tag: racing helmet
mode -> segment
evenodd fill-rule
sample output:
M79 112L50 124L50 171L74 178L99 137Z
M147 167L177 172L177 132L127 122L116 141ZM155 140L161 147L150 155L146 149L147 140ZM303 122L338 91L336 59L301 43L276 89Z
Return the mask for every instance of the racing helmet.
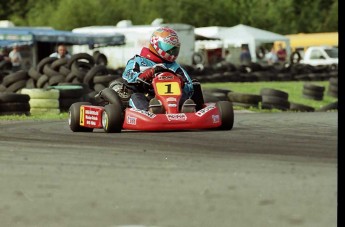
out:
M177 34L176 31L168 27L161 27L156 30L153 33L150 40L149 49L154 53L163 59L170 62L174 62L177 58L180 50L180 42Z

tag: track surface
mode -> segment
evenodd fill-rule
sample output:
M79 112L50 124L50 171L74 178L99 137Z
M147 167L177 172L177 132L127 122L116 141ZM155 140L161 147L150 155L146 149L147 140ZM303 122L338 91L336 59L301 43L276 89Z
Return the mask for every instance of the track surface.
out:
M206 227L297 226L329 227L337 226L337 148L338 113L334 112L315 112L311 113L235 113L235 123L232 131L210 131L145 133L125 131L120 134L107 134L100 130L96 130L92 133L71 133L66 120L56 121L0 121L0 226L72 226L100 226L104 227L147 226Z

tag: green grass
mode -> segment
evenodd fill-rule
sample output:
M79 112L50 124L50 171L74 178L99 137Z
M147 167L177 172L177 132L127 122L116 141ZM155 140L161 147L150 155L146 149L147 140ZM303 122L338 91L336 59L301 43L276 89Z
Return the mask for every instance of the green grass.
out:
M201 85L203 89L212 88L228 89L234 92L242 93L259 95L262 88L270 88L274 89L281 90L288 93L289 95L288 101L301 104L307 105L313 107L316 109L322 108L321 107L336 101L339 99L327 95L328 88L329 84L329 81L313 81L310 83L317 85L326 87L323 100L319 101L305 98L302 96L303 86L306 82L300 81L290 81L286 82L278 81L276 82L245 82L241 83L237 82L219 83L204 83ZM251 110L260 112L262 111L267 112L267 110L263 110L254 108ZM241 109L241 107L237 107L235 108Z
M329 104L338 100L338 99L327 95L327 90L329 85L329 81L316 81L310 82L316 85L325 86L326 90L324 94L324 99L320 101L313 100L302 97L303 84L306 82L300 81L287 82L245 82L241 83L237 82L219 83L204 83L201 85L203 89L212 88L217 88L228 89L234 92L259 95L262 88L271 88L281 90L287 92L289 95L288 101L292 102L307 105L318 109L325 105ZM68 113L60 113L59 115L53 114L46 114L27 116L23 115L19 116L15 115L0 116L0 120L34 120L57 119L68 119ZM255 108L250 108L250 110L257 112L282 112L279 110L267 110ZM234 109L243 109L245 108L236 106Z
M61 113L59 114L40 114L28 116L24 115L10 115L0 116L0 120L55 120L64 119L68 119L68 113Z

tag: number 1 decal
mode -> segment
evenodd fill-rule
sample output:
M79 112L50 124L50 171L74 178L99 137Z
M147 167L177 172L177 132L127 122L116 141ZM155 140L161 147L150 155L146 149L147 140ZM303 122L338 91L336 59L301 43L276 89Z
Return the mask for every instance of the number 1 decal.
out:
M181 94L181 90L180 86L178 82L158 82L160 83L156 83L157 91L158 94L161 95L179 95Z
M171 89L171 84L167 84L165 85L167 88L167 92L164 93L166 94L172 94Z

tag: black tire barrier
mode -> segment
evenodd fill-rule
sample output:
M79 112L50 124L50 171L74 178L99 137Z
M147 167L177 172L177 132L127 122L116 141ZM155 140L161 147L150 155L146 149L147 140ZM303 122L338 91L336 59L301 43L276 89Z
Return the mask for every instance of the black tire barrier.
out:
M234 106L240 106L246 108L259 108L259 104L262 100L262 96L260 95L244 93L230 92L228 95L229 100L233 103Z
M0 115L30 115L30 103L29 105L30 96L25 94L9 93L0 93Z
M4 102L6 103L0 103L0 115L30 115L30 104L28 103L9 102Z
M91 87L93 87L94 83L93 82L93 78L97 75L107 75L109 73L107 69L104 65L97 65L93 67L88 71L83 79L83 83L87 84Z
M37 71L35 67L31 67L28 72L28 75L36 81L43 75L41 74Z
M267 88L263 88L260 90L260 94L262 97L261 108L264 109L276 109L284 111L288 110L290 107L290 103L288 100L288 93L277 89Z
M45 57L47 58L42 58L44 59L40 60L36 67L37 72L41 74L44 74L43 69L46 64L49 64L53 62L59 58L53 57Z
M59 68L62 66L67 64L68 63L68 59L66 58L62 58L58 59L51 63L53 64L50 65L53 70L59 71Z
M29 78L26 82L25 88L35 88L36 87L35 80L33 78Z
M7 86L6 92L13 93L15 93L23 88L27 87L26 86L26 84L27 80L20 80L18 81L17 81L12 84L8 87Z
M292 111L301 112L314 112L315 110L315 108L310 106L298 103L296 103L290 102L290 108L288 108Z
M265 96L265 95L272 96L276 96L286 100L288 99L288 93L284 91L276 89L270 88L262 88L260 91L260 95Z
M325 88L324 86L320 86L315 84L309 83L304 83L303 87L302 96L305 98L309 99L318 100L318 101L323 100L323 99Z
M30 98L30 96L26 94L9 93L4 94L0 93L0 103L9 102L21 102L25 103L29 102Z
M14 73L12 73L8 75L3 78L2 83L5 87L7 87L16 82L20 80L23 80L28 79L28 75L26 71L25 70L22 70L18 71Z
M95 64L95 60L90 54L86 53L80 53L72 55L67 64L66 65L67 68L71 68L72 64L77 61L82 60L86 60L90 65L94 65Z
M71 67L71 71L76 75L79 80L83 81L83 79L87 73L93 66L91 63L75 61L72 65Z
M228 97L228 93L233 91L228 89L212 88L207 88L202 90L203 93L207 93L213 96L218 98L219 100L224 101L229 101Z
M281 102L280 104L274 103L270 103L262 102L261 105L261 109L266 109L270 110L275 109L283 111L285 111L289 110L290 106L290 104L288 103L282 104Z
M329 111L338 110L338 101L331 103L321 107L321 108L315 111L319 112L325 112Z
M81 99L93 100L93 95L107 86L112 79L121 78L124 68L110 69L103 65L93 65L94 60L90 60L88 55L79 54L74 58L73 63L69 61L49 57L42 59L36 67L32 67L27 71L19 71L14 74L20 74L20 76L13 76L13 72L6 70L0 71L0 92L5 93L17 93L24 88L32 89L37 88L43 89L52 86L56 86L63 83L84 85L88 88ZM328 96L338 97L338 72L330 70L329 66L315 66L300 64L301 63L268 66L255 63L236 66L227 62L222 62L214 66L198 65L183 66L189 72L192 79L196 78L202 83L208 82L212 83L221 82L244 82L267 81L307 81L311 83L313 81L330 81L326 91ZM212 92L214 93L204 92L203 97L206 96L206 101L211 101L228 100L224 95L217 91ZM304 96L310 98L321 100L322 96L306 88ZM258 104L254 102L249 105L254 107ZM232 102L237 105L241 105L241 102ZM272 105L264 104L264 106L272 107ZM248 106L244 102L242 106ZM88 92L91 96L87 97ZM311 95L316 97L308 97Z
M99 54L93 55L93 56L95 60L95 64L98 65L102 65L106 66L108 65L108 61L107 57L103 54L101 53L97 53Z
M258 103L262 101L262 96L260 95L244 93L233 92L229 92L231 93L228 93L228 97L229 101L239 103L253 104L257 105Z
M59 72L59 73L65 76L67 76L70 72L71 74L71 70L64 65L62 65L61 67L60 65Z
M62 75L57 71L54 70L54 68L53 70L49 64L46 64L43 68L43 73L49 77L61 76L59 75Z

